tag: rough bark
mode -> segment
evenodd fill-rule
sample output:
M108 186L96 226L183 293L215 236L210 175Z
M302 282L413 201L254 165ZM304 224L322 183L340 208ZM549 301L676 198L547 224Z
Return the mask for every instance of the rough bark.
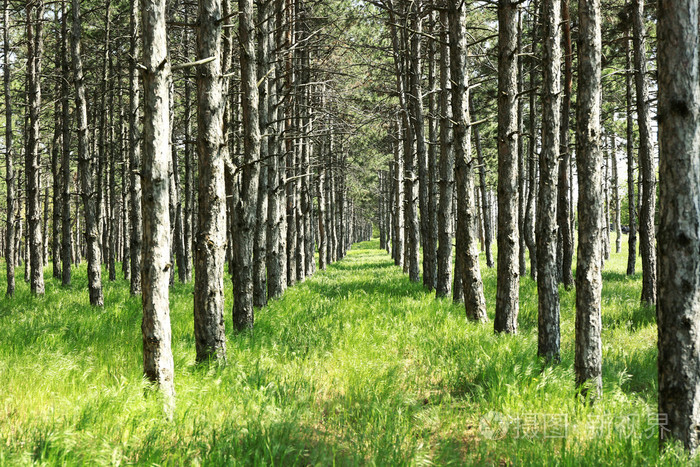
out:
M244 153L241 181L241 199L237 202L234 210L235 238L233 249L233 254L237 269L233 276L233 285L235 298L233 310L233 326L239 331L252 327L254 322L253 305L253 240L256 223L256 201L258 190L260 138L258 107L259 97L257 83L256 56L254 33L253 0L239 0L239 28L241 79L241 87Z
M269 150L268 126L269 118L268 95L270 83L266 76L269 58L268 36L270 32L270 12L271 0L264 0L259 3L258 10L257 61L258 59L257 75L259 95L259 124L261 136L260 149L260 158L261 162L258 189L256 212L256 227L254 236L253 267L253 302L256 307L264 307L267 302L267 287L266 260L267 212L269 208L267 195Z
M639 163L642 180L641 207L639 218L639 230L640 252L642 263L642 289L641 300L643 304L652 305L656 303L656 246L654 221L656 186L651 136L651 121L648 100L648 87L646 79L647 68L646 61L646 29L643 16L644 0L633 0L632 5L635 82L639 137Z
M30 282L31 292L36 295L44 295L44 284L43 269L44 263L40 201L40 162L39 151L41 92L41 64L43 48L42 29L42 22L44 7L43 0L38 0L33 2L28 2L26 8L27 17L26 26L28 52L27 69L27 87L29 111L29 126L25 162L27 202L26 201L28 227L27 234L30 257Z
M141 252L143 231L141 209L142 199L140 169L141 165L141 149L140 104L140 87L136 59L141 55L140 44L140 0L131 0L130 33L130 47L132 60L130 64L129 75L130 98L129 105L129 159L131 168L130 177L130 187L129 208L131 220L130 243L131 264L130 281L130 294L135 295L141 293Z
M475 141L474 144L477 156L478 167L480 184L479 188L479 192L481 199L481 206L483 220L484 240L484 245L487 267L491 268L494 267L494 262L492 248L493 238L490 203L488 201L486 181L486 166L481 143L481 137L478 125L471 126ZM472 99L470 95L470 111L472 118L476 120L474 116Z
M700 346L698 329L700 325L700 166L700 115L700 62L698 54L700 39L700 16L697 2L692 0L661 0L658 5L659 18L658 33L660 180L659 271L657 312L658 324L658 356L659 412L668 416L667 423L659 426L659 438L662 445L678 439L691 454L696 454L700 441Z
M530 274L532 279L536 281L537 275L537 253L535 233L536 204L537 182L537 170L538 164L536 154L537 114L537 96L536 92L530 92L529 99L529 121L528 160L527 164L528 168L528 189L525 218L523 224L525 231L521 234L525 236L525 242L528 248L530 257ZM538 33L539 1L535 0L533 9L534 13L532 19L532 43L530 49L532 56L535 57L538 40ZM536 63L531 59L529 75L529 81L530 89L533 90L537 88Z
M439 170L440 172L439 191L438 223L441 227L438 234L437 277L436 296L441 297L446 297L450 295L452 283L452 245L454 236L453 211L454 185L454 149L452 143L452 109L450 101L451 87L448 36L448 24L449 18L447 10L440 10L440 16L442 27L440 39L440 150Z
M429 143L427 151L428 167L427 231L425 236L423 253L424 257L424 283L432 290L436 288L437 280L437 267L438 227L437 210L438 196L437 192L438 162L438 95L437 82L438 78L437 65L437 40L433 39L428 42L428 84L430 91L428 99L428 137ZM430 12L430 28L429 33L434 36L437 31L437 16L436 12ZM386 196L382 199L386 202ZM387 212L386 208L383 213Z
M449 22L450 50L450 61L452 81L452 110L454 123L455 175L457 192L458 254L461 264L461 274L465 308L468 319L484 322L488 320L479 263L479 256L477 248L476 221L478 215L474 201L475 192L474 185L474 166L477 162L471 155L469 103L469 86L467 64L466 7L464 2L460 2L450 9Z
M629 225L628 250L627 275L634 275L636 266L637 233L635 187L634 133L633 110L633 83L632 60L632 52L630 46L630 40L625 40L626 60L626 69L628 70L625 77L626 97L626 121L627 165L628 199Z
M144 97L142 184L143 195L142 204L143 228L142 263L142 295L143 317L142 326L144 373L148 380L158 385L165 396L174 396L174 368L171 347L171 332L169 310L169 269L173 267L170 263L169 170L170 151L169 147L169 96L168 85L170 69L167 53L166 26L166 0L142 0L143 48L142 70Z
M601 13L599 0L584 0L579 3L579 32L578 47L579 51L577 109L577 164L579 188L578 216L579 224L579 239L577 255L575 347L575 365L576 385L582 395L592 401L596 399L602 389L601 301L602 281L601 273L602 255L600 238L603 203L601 170L603 163L601 148L600 107L601 83Z
M571 35L571 24L569 8L569 0L561 0L562 14L562 27L564 52L564 74L560 134L560 155L558 189L557 221L559 229L559 237L561 245L559 250L560 272L560 279L567 290L573 286L574 282L572 267L574 248L573 232L570 220L572 212L571 206L570 185L569 181L571 176L571 154L569 148L569 120L572 86L573 64L573 55Z
M610 160L612 177L611 181L612 187L612 199L614 214L614 227L616 235L615 244L615 252L620 254L621 248L621 218L620 207L619 184L618 167L617 154L616 137L614 133L610 136L611 152L611 158Z
M214 57L212 61L197 67L197 117L198 195L198 219L194 259L195 263L194 326L196 345L196 358L198 362L214 359L226 361L226 349L224 327L224 267L226 239L226 198L224 182L223 127L224 100L223 95L221 59L222 0L199 0L197 51L197 60Z
M542 118L542 150L540 154L540 172L537 217L536 221L538 269L537 278L538 304L538 355L548 361L558 362L560 358L560 333L559 320L560 308L558 290L558 271L556 257L558 229L557 222L557 180L558 176L561 98L561 75L560 16L561 6L559 0L543 0L543 42L544 46L543 61Z
M15 263L16 249L15 244L16 238L15 225L16 205L14 160L13 145L13 117L11 85L11 71L8 53L4 53L3 76L5 103L5 150L7 198L6 253L6 264L7 282L6 297L13 298L15 289ZM4 51L10 50L10 29L9 0L4 0L3 47Z
M495 332L517 333L517 319L519 307L519 271L518 267L519 251L518 213L517 130L517 14L518 4L511 0L498 0L499 37L498 80L498 238L497 245L498 251L496 313L494 324Z

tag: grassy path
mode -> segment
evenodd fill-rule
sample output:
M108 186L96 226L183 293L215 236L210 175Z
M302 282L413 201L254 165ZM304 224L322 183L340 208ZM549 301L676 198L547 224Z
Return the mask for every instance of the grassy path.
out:
M0 300L0 465L37 462L52 464L319 464L533 464L622 464L679 462L675 452L659 459L654 416L656 404L656 330L653 311L637 306L641 279L624 276L625 255L614 255L606 267L604 297L604 397L593 409L576 402L573 386L574 293L562 291L562 364L543 370L536 358L536 287L528 277L521 280L521 333L516 336L494 336L491 325L467 323L462 308L425 292L420 284L411 284L374 241L355 245L346 259L287 291L284 297L257 312L254 332L235 336L230 325L231 289L227 288L228 365L223 368L195 367L191 301L192 285L174 285L171 297L177 400L172 420L163 419L161 402L152 395L145 397L141 370L140 299L130 297L124 280L106 285L105 310L93 310L87 304L84 266L77 270L73 289L61 289L58 283L48 279L46 297L33 300L21 278L15 301ZM483 268L490 319L495 295L495 271Z

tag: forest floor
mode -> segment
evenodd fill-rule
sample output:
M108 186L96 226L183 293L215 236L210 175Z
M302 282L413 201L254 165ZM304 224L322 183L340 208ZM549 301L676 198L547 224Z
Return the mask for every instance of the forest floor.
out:
M171 292L176 401L171 418L164 416L162 401L147 390L142 375L140 298L130 297L127 282L105 283L105 309L92 309L87 302L85 264L75 270L72 288L65 289L47 274L46 297L33 299L20 275L15 300L0 299L0 464L211 464L341 464L419 464L573 465L683 464L682 455L675 450L659 456L656 407L656 330L654 309L639 307L641 276L625 276L626 253L614 254L605 269L603 299L603 397L591 408L576 399L574 387L574 292L561 289L562 362L555 367L543 367L537 358L537 304L535 283L528 277L521 278L520 334L513 336L494 336L492 325L467 322L463 308L446 299L437 299L396 268L388 255L373 241L355 245L345 259L288 290L284 297L257 311L254 331L238 335L231 331L231 280L226 281L227 366L195 365L192 313L192 284L176 284ZM495 270L482 267L489 317L493 320L496 285Z

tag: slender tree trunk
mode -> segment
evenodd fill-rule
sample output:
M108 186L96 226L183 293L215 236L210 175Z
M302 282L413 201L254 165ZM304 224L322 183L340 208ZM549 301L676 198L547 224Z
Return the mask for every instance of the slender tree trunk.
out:
M525 217L527 213L527 175L526 171L527 167L525 155L525 148L522 136L525 130L524 123L524 98L523 94L524 90L524 62L522 41L523 37L523 10L522 8L518 10L517 37L517 71L518 75L517 82L517 130L519 135L517 146L518 180L518 229L520 233L519 238L519 275L524 277L527 273L526 251L527 245L524 234L525 228ZM478 165L483 166L481 162Z
M633 99L633 83L632 60L632 53L629 40L625 40L626 60L626 104L627 108L626 115L627 162L628 194L629 225L628 250L627 275L634 275L636 266L637 233L636 218L635 179L634 142Z
M615 252L620 254L621 248L621 225L620 203L619 188L618 165L617 158L616 135L613 133L610 138L611 150L611 158L610 160L612 172L612 189L614 212L614 227L616 235L615 246Z
M13 140L13 119L11 85L11 72L9 54L4 52L3 70L5 105L5 149L6 171L7 199L6 255L6 264L7 282L6 297L13 298L15 289L15 264L16 248L15 244L16 238L15 226L16 204L16 189L14 165ZM3 47L4 51L10 50L10 29L9 0L4 0L4 10Z
M557 217L559 230L559 236L561 245L559 254L561 265L560 269L561 273L560 278L567 290L573 286L574 280L572 272L572 267L574 248L573 232L570 220L572 212L569 180L571 176L571 154L569 148L569 118L572 86L573 64L573 55L571 35L571 23L569 9L569 0L562 0L562 24L564 52L564 74L560 134L560 155L558 189Z
M186 78L184 81L184 141L184 173L185 177L184 184L184 196L185 200L183 233L184 239L183 264L184 264L184 281L188 283L192 280L193 232L194 179L193 168L193 163L191 137L191 113L190 106L191 98L190 81ZM189 35L187 29L185 31L185 47L188 48L189 42ZM187 16L184 21L187 22Z
M466 17L466 6L464 2L460 2L449 10L450 59L452 82L452 108L454 121L455 175L457 190L457 204L458 242L457 253L460 259L460 266L466 313L468 319L484 322L488 320L486 312L485 300L479 264L476 233L476 219L478 215L474 201L474 167L476 160L471 156L469 102L469 88L467 64Z
M256 200L258 192L260 139L258 107L259 97L257 84L256 55L254 33L253 0L239 0L239 27L242 107L244 139L244 152L241 182L241 199L236 205L234 210L235 238L233 252L237 270L233 276L233 285L235 298L233 310L233 326L240 331L253 326L254 319L253 310L253 247L256 222Z
M641 205L639 229L640 241L640 253L642 260L642 271L643 275L641 300L643 304L652 305L656 303L656 247L654 221L656 185L652 148L650 112L648 102L648 87L646 79L647 66L646 61L646 30L643 13L644 7L644 0L633 0L632 18L633 23L634 60L637 110L639 133L639 162L643 187L641 195Z
M578 218L579 224L579 240L577 254L576 297L575 370L577 387L584 397L595 400L602 390L601 299L602 283L601 271L602 257L600 235L603 204L602 193L602 162L600 120L601 70L601 19L600 0L584 0L579 3L579 31L578 48L579 52L577 110L577 164L579 188Z
M404 202L403 179L404 172L403 167L403 147L401 143L401 126L399 121L394 128L395 138L393 143L394 155L394 178L393 182L394 186L396 212L394 216L394 225L395 241L394 250L395 254L394 259L395 265L403 267L405 260L404 213ZM450 263L451 261L451 242L450 240ZM333 209L333 205L331 205L331 210Z
M449 18L447 10L440 10L440 17L442 28L440 38L440 153L439 168L440 172L439 193L438 222L440 226L438 237L437 266L438 270L437 277L436 296L441 297L446 297L450 295L452 283L452 245L454 236L453 211L454 185L454 148L452 144L452 109L450 100L451 90L450 65L448 34L448 24Z
M277 56L278 43L274 38L281 38L282 34L271 34L265 39L269 41L268 50L271 54L267 88L268 112L268 125L266 129L268 154L267 167L267 199L268 203L267 220L266 251L267 295L268 299L278 298L282 295L284 278L283 271L286 266L286 253L282 249L283 244L280 237L284 220L284 185L280 185L280 177L284 177L284 171L280 166L280 150L282 139L279 134L279 125L277 121L279 116L277 103L278 99ZM275 20L268 29L275 30L280 26ZM273 14L268 21L272 21L278 16ZM274 5L281 10L279 1ZM268 11L273 5L267 5Z
M700 422L700 349L697 335L700 313L700 193L700 165L697 157L700 152L700 120L697 110L700 106L700 62L698 56L698 45L700 41L700 19L697 2L688 0L661 0L658 5L659 16L658 31L660 170L659 284L657 309L658 325L659 413L668 415L668 424L659 424L659 438L662 445L678 439L691 454L696 453L700 443L700 434L697 429Z
M29 251L31 260L30 269L31 278L30 282L31 292L36 295L44 295L43 258L43 244L41 227L40 194L40 163L39 148L40 126L41 88L41 63L43 47L42 30L42 22L44 7L43 0L38 0L27 3L26 9L27 41L28 46L27 75L29 114L29 131L27 139L27 144L25 168L27 183L27 211L28 229L27 234Z
M560 311L556 254L557 246L557 183L560 141L561 81L561 51L560 40L561 6L559 0L543 0L543 36L544 52L543 56L542 125L542 151L540 155L540 175L536 226L538 267L537 280L538 302L538 356L543 357L548 361L560 362L560 336L559 317Z
M532 42L530 51L533 58L530 63L529 82L531 91L529 98L529 121L530 123L528 147L528 193L527 197L525 218L523 224L525 231L522 233L525 237L525 242L528 248L530 257L530 275L533 280L537 280L537 257L535 231L537 180L537 169L538 165L536 156L537 112L537 94L534 90L537 88L536 69L537 69L535 60L538 38L537 32L539 23L538 19L540 10L538 0L535 0L533 8L532 27Z
M169 143L169 96L168 85L170 69L167 53L166 26L166 0L142 0L143 40L143 64L145 68L142 72L144 95L143 157L141 174L143 195L142 206L143 223L142 270L142 295L143 317L142 326L144 361L144 372L149 381L155 383L166 396L174 396L174 368L171 347L171 333L168 297L169 293L170 257L170 235L168 167L170 158Z
M130 244L131 263L130 284L130 294L136 295L141 293L141 255L143 231L142 226L142 199L140 170L141 166L141 130L139 122L140 118L140 87L136 59L141 55L140 42L140 0L131 0L130 35L130 47L132 60L130 64L129 77L130 85L129 122L129 157L131 169L130 176L130 215L131 219Z
M213 61L197 67L197 118L198 190L198 225L196 237L195 263L194 326L195 333L197 361L201 362L210 359L226 360L226 349L224 327L224 268L226 236L226 198L224 182L224 157L222 153L223 141L223 115L225 105L223 95L221 60L221 31L222 5L221 0L199 0L197 48L197 60L214 57Z
M490 205L487 198L486 177L486 165L482 149L480 133L478 125L473 125L472 130L475 141L474 145L476 150L479 174L480 184L479 190L481 198L481 206L483 218L484 240L484 247L487 265L490 268L494 267L494 262L492 250L493 234L491 226L491 220ZM470 95L470 109L473 109L473 104L472 100ZM472 110L471 114L473 119L476 119L474 112Z
M54 278L61 279L61 274L62 270L61 265L61 248L60 244L61 214L62 207L61 202L62 184L60 168L60 162L62 150L63 121L60 117L61 113L61 102L60 95L61 85L58 79L55 84L54 111L54 134L51 151L52 193L51 205L52 210L51 235L51 244L52 274ZM55 64L56 70L60 69L61 63L60 47L57 47ZM45 200L45 210L48 206L48 197ZM48 255L44 258L48 259Z
M518 136L517 131L517 62L516 54L517 46L517 3L511 0L499 0L498 5L499 30L498 91L498 246L497 287L495 328L496 332L516 333L519 304L519 280L518 257L519 253L518 210L517 147Z
M438 163L438 95L437 82L438 78L437 65L437 40L431 39L428 44L428 84L430 91L428 102L428 136L429 140L428 151L428 192L427 215L428 219L427 232L424 241L424 283L428 285L431 291L437 287L437 267L438 227L437 209L438 197L437 189ZM430 34L434 35L438 32L436 12L430 12Z
M271 32L270 23L271 7L271 0L263 0L258 6L257 61L258 59L257 74L259 97L259 125L262 136L260 143L260 160L261 160L256 211L256 220L257 224L254 235L253 268L253 300L254 306L261 307L265 306L267 302L267 287L266 260L267 212L269 208L267 195L269 150L268 123L269 119L268 94L270 85L266 75L268 68L269 57L268 36Z

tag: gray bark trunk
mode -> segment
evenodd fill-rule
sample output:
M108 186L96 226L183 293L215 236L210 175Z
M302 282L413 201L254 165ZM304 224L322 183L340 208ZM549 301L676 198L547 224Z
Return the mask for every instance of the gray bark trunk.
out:
M449 19L447 10L440 10L440 17L442 25L440 40L440 154L439 169L440 173L439 192L438 223L441 227L438 236L437 267L437 277L436 296L441 297L446 297L450 295L452 283L452 247L454 235L453 210L454 186L454 149L452 143L452 109L450 101L451 87L448 35L448 23Z
M542 108L542 150L540 156L540 171L537 218L536 222L538 270L537 277L538 305L538 356L543 357L549 362L560 362L560 331L559 320L560 308L558 290L558 271L556 258L558 229L557 222L557 183L560 141L561 81L560 11L561 7L559 0L543 0L543 32L544 38Z
M194 314L194 328L196 344L196 361L201 362L211 359L226 361L226 347L224 329L224 269L226 238L226 195L224 183L224 160L223 117L225 105L223 91L221 58L222 0L200 0L198 13L197 60L214 57L213 61L197 67L197 108L198 204L198 218L194 258L195 273Z
M615 252L620 254L621 248L621 218L620 207L619 184L618 167L617 156L616 137L614 133L610 137L611 151L611 158L610 160L612 172L612 178L611 182L612 186L612 200L614 212L614 227L616 235L615 244Z
M239 331L252 327L254 322L253 305L253 247L256 224L256 212L259 172L260 133L258 112L259 98L257 83L256 56L254 33L253 0L239 0L239 27L243 129L244 151L241 181L241 198L236 204L234 211L234 238L233 255L237 270L233 275L233 285L235 298L233 310L233 326Z
M4 53L3 72L5 104L5 149L6 171L7 199L6 255L6 264L7 282L6 297L13 298L15 289L15 262L16 250L15 246L16 236L15 227L16 205L14 160L13 147L13 120L11 86L11 72L8 52ZM3 49L6 51L10 50L10 31L9 0L4 0Z
M400 137L401 131L398 121L394 129L395 139L393 144L394 154L394 179L393 179L395 198L394 231L395 240L394 245L394 261L397 266L403 267L405 262L404 213L404 202L403 179L404 172L403 167L403 153ZM450 259L452 248L450 239ZM330 208L333 209L333 204Z
M569 149L569 118L572 87L573 64L571 34L571 23L569 9L569 0L562 0L562 20L564 55L564 74L560 137L560 154L557 215L559 231L560 247L559 259L561 264L560 269L560 279L567 290L571 288L574 282L572 271L572 266L574 247L573 233L570 220L572 212L571 206L570 185L569 181L571 176L571 155Z
M600 235L603 204L602 193L602 163L600 117L601 73L601 13L599 0L584 0L579 3L579 31L578 48L579 52L577 110L577 162L579 189L578 216L579 224L579 239L577 255L575 347L575 365L576 385L583 396L593 401L599 396L602 388L601 298L602 284L601 270L602 258Z
M143 317L142 325L144 360L144 372L149 381L155 383L166 396L174 396L174 368L171 347L171 334L169 304L169 297L170 254L169 181L168 172L170 158L169 141L169 98L168 85L170 69L167 53L166 26L166 0L142 0L143 40L143 69L144 109L142 180L143 199L142 204L143 228L142 263L142 295Z
M130 64L129 84L130 88L129 117L129 157L131 169L130 176L130 191L129 208L131 220L130 243L131 264L130 281L130 294L136 295L141 293L141 251L143 234L141 208L142 200L140 171L141 167L141 138L140 115L139 109L140 105L140 92L139 77L135 62L141 53L140 46L140 0L131 0L130 35L131 42L130 47L132 60Z
M626 67L627 71L625 84L626 88L626 121L627 165L628 199L629 225L628 250L627 275L634 275L636 267L637 234L636 215L635 184L634 136L633 107L633 81L632 62L632 52L630 46L630 40L625 40L626 60Z
M478 216L474 201L474 167L476 160L471 156L469 103L469 88L467 64L466 7L465 2L461 2L450 10L449 24L450 46L450 59L452 82L452 106L454 125L455 175L457 190L457 211L458 235L457 254L460 260L460 267L466 315L468 319L483 322L488 321L479 262L476 232L476 220Z
M641 206L639 222L640 250L642 261L642 272L643 276L641 300L643 304L652 305L656 303L656 247L654 221L656 184L652 149L650 112L648 102L648 87L646 79L646 30L643 16L644 0L633 0L632 18L633 23L634 60L637 110L639 133L639 163L643 187L641 195Z
M27 3L26 9L27 17L26 21L28 50L27 71L27 78L29 113L29 127L25 163L25 168L27 183L27 211L28 229L27 234L30 257L30 282L31 292L36 295L44 295L44 284L43 269L44 263L40 201L40 165L39 148L40 126L41 88L40 80L43 43L42 34L42 24L44 5L42 0Z
M476 150L480 183L479 191L481 199L481 207L483 219L484 241L484 247L487 265L490 268L494 267L494 262L492 250L493 234L491 226L491 220L490 205L487 198L486 175L486 165L482 150L480 133L478 125L473 125L472 129L475 141L474 145ZM474 108L470 95L470 109ZM474 115L473 110L471 115Z
M525 218L523 224L525 231L521 233L525 238L525 242L528 248L530 257L530 275L533 280L537 280L537 259L535 229L536 207L537 179L537 170L538 164L536 156L537 112L537 94L534 90L537 88L536 63L533 59L530 64L529 81L530 89L534 92L530 92L529 101L529 120L530 122L528 148L528 193L527 197ZM535 0L533 10L534 12L532 20L532 42L530 52L534 58L536 55L536 47L538 39L537 32L538 30L539 2Z
M659 437L662 445L678 439L691 454L696 454L700 441L700 369L700 347L698 330L700 313L700 167L698 156L700 149L700 62L698 56L698 45L700 41L700 18L697 1L691 0L661 0L658 5L659 16L658 31L660 170L659 284L657 308L658 328L659 412L668 416L667 424L659 426Z
M494 326L497 332L516 333L519 304L519 270L518 266L519 254L518 210L517 133L517 16L518 4L511 0L499 0L498 5L499 31L498 90L498 246L496 314Z

